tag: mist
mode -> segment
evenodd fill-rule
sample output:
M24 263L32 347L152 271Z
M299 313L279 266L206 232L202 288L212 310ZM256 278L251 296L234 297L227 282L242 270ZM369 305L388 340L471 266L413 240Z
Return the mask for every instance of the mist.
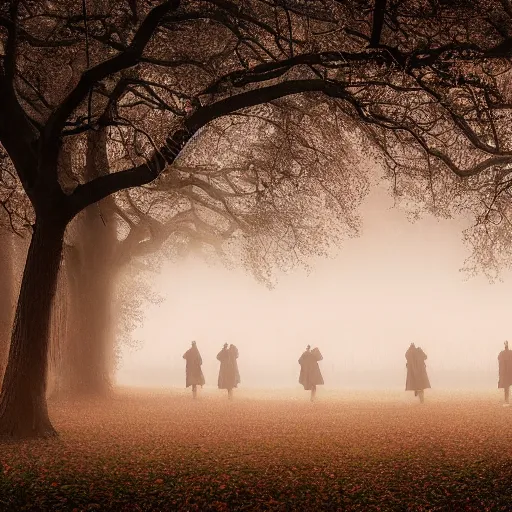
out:
M360 210L363 223L360 237L348 240L327 259L318 257L310 262L311 270L299 269L279 274L277 287L270 290L239 269L228 269L191 257L181 263L166 263L151 285L165 300L146 309L144 325L133 334L140 343L137 349L124 348L116 378L119 385L127 386L184 388L184 353L195 339L202 356L206 387L216 387L218 370L216 355L224 343L235 343L240 351L241 388L298 388L299 357L307 344L320 347L324 358L320 365L325 381L324 389L403 389L406 375L404 354L411 341L422 347L428 355L427 366L433 389L497 389L497 356L509 334L508 313L512 284L510 273L504 271L501 281L491 284L485 276L469 277L460 270L470 252L461 239L463 229L469 226L469 219L440 220L430 216L410 223L405 212L396 206L384 186L373 188Z

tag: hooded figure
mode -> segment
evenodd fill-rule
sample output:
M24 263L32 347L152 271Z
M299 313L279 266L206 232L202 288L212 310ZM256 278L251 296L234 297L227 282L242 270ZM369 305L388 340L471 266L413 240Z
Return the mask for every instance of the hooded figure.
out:
M506 341L504 350L501 351L498 356L499 370L499 376L498 389L504 389L505 397L505 405L509 405L509 401L510 387L512 384L512 352L508 346L508 341Z
M416 347L412 342L405 355L407 363L406 364L407 369L406 390L410 390L415 392L415 396L419 396L420 402L423 403L424 399L424 390L431 387L427 374L425 361L427 357L423 350L419 347Z
M222 350L218 353L217 358L220 362L220 367L219 371L218 384L218 389L226 389L228 392L228 398L232 398L232 389L237 387L240 380L237 363L238 353L238 349L232 344L228 349L228 344L225 343Z
M308 345L305 352L303 353L298 361L301 367L299 379L299 383L303 385L305 390L311 390L311 401L315 399L317 385L323 385L324 381L318 364L323 358L318 348L311 349L310 345Z
M195 341L192 341L191 348L182 356L186 361L186 387L192 386L193 397L196 398L197 389L197 385L203 386L205 382L204 376L201 368L202 360Z

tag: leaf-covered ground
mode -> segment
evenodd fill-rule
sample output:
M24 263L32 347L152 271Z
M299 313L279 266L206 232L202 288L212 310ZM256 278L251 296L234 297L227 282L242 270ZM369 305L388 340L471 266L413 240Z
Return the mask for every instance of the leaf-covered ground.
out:
M257 394L241 390L231 403L218 391L205 391L195 403L185 392L162 393L123 390L107 402L50 402L52 420L61 434L57 440L0 444L0 511L43 510L68 511L97 510L111 511L180 510L215 511L256 510L299 510L424 511L428 510L473 511L512 510L512 408L502 408L499 394L448 396L432 391L423 407L404 393L330 394L321 389L318 402L311 405L305 392Z

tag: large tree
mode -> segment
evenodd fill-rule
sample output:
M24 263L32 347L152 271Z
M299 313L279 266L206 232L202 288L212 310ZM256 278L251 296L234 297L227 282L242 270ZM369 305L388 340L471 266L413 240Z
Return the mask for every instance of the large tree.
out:
M463 177L479 171L490 162L500 163L496 148L485 139L493 122L467 119L463 104L471 98L460 99L454 91L469 90L495 104L501 100L496 82L481 84L475 73L483 72L508 55L510 40L506 28L509 18L506 2L486 2L484 6L430 0L405 2L367 1L270 2L257 0L247 3L213 0L193 2L166 1L151 7L142 2L109 1L90 14L80 6L66 2L27 2L15 0L1 7L2 55L0 74L0 139L34 209L35 220L16 312L8 363L0 399L0 433L12 436L51 435L55 433L48 416L45 395L51 305L56 292L65 228L81 211L119 191L151 183L182 154L182 150L192 151L203 128L241 111L258 113L257 106L298 94L321 94L331 99L328 115L335 116L340 124L352 127L355 120L374 126L370 140L386 154L385 162L394 170L397 157L414 148L414 157L438 163ZM131 163L89 180L77 175L70 182L67 153L77 162L85 157L87 132L106 129L124 139L136 137ZM453 151L473 157L471 170L462 169L449 153ZM125 43L119 34L136 19L136 26ZM84 54L81 66L69 53ZM108 154L115 154L119 145L111 144ZM256 188L266 188L258 174ZM480 122L481 132L475 132L472 123ZM327 194L318 201L329 201Z
M173 175L165 177L154 186L118 195L110 208L96 207L86 216L79 216L68 232L76 240L66 253L65 265L70 277L70 337L63 341L61 391L76 394L105 394L109 389L117 345L112 294L118 277L130 264L135 271L155 268L155 253L163 253L168 257L191 250L221 258L226 264L244 264L253 275L269 285L273 267L286 267L303 262L308 254L325 252L327 246L343 236L357 233L357 223L352 211L366 192L367 175L356 163L357 157L340 128L325 115L326 105L315 101L300 106L290 101L268 106L256 116L247 114L203 132L194 151L188 156L182 155ZM321 150L310 145L314 137L330 142ZM87 293L91 274L97 276L94 293ZM82 227L92 224L90 214L97 221L88 237ZM258 143L244 144L248 138L258 139ZM318 201L323 195L329 195L330 201ZM266 185L258 188L258 176ZM241 122L245 131L238 130Z

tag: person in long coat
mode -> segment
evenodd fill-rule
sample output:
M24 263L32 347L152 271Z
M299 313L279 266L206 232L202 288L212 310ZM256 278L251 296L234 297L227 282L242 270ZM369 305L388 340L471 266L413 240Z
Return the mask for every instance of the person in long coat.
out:
M509 406L510 387L512 384L512 352L509 348L508 341L505 341L504 348L498 355L499 373L498 389L504 389L505 401L504 406Z
M228 344L225 343L222 350L218 353L217 358L220 362L220 366L218 380L218 388L228 390L228 399L232 399L232 390L237 387L237 386L240 381L237 362L238 352L237 348L233 345L228 348Z
M305 352L301 356L298 361L301 367L299 378L299 383L303 385L305 390L311 390L311 401L315 401L317 385L323 385L324 381L320 369L318 362L322 360L323 358L318 348L311 349L310 345L308 345Z
M201 367L202 363L202 359L195 341L192 341L190 349L186 351L183 357L186 361L186 387L192 386L193 399L197 397L197 387L198 385L202 387L205 383L204 376Z
M412 342L405 354L407 371L406 384L406 391L410 390L415 392L415 396L419 396L420 403L424 403L424 390L431 388L426 369L426 362L427 356L420 347L416 347Z

